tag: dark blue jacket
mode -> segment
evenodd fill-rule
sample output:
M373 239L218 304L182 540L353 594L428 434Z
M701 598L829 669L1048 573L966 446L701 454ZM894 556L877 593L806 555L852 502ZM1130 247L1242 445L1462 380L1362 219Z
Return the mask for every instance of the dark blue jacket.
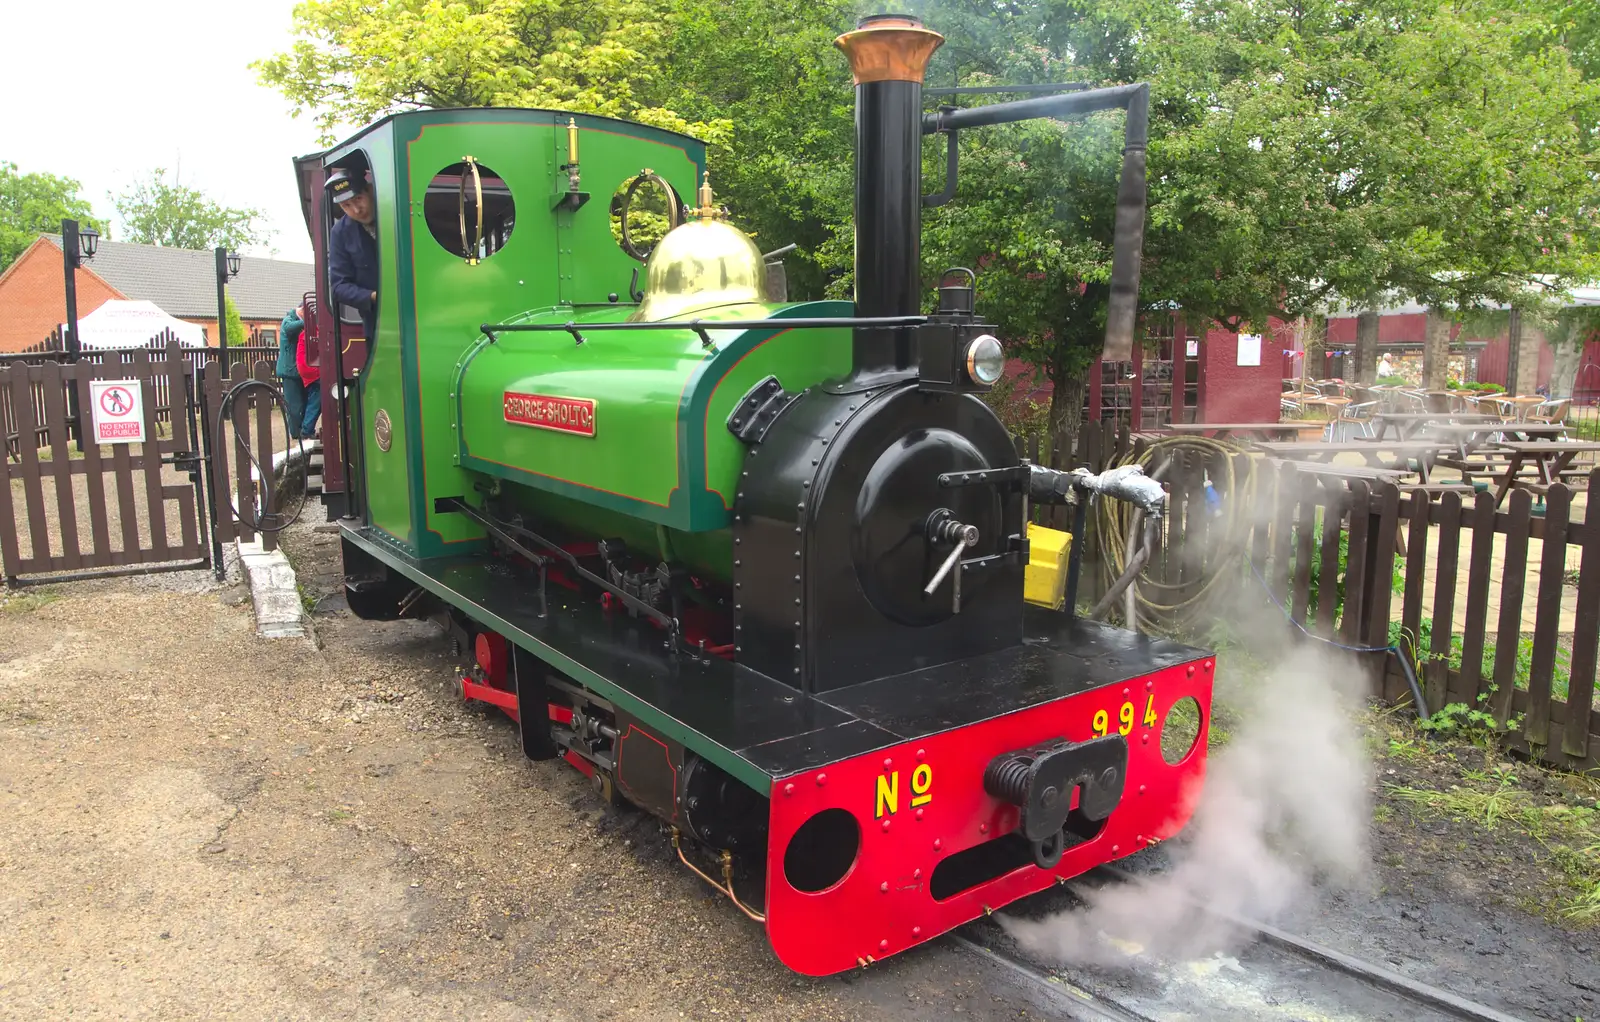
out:
M376 240L353 218L344 215L333 227L330 238L329 261L333 295L338 302L356 308L361 314L366 338L370 341L375 335L376 306L371 296L379 287L379 267Z

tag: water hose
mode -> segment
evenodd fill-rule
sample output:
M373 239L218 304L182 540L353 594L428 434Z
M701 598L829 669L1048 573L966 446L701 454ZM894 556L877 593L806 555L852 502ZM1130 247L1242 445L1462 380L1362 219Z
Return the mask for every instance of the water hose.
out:
M1203 547L1196 557L1177 551L1185 580L1174 584L1151 575L1152 568L1170 560L1153 557L1153 533L1146 528L1143 547L1133 541L1145 511L1120 500L1096 501L1096 534L1102 577L1109 584L1133 573L1133 581L1122 595L1134 605L1133 612L1124 611L1125 626L1143 631L1168 631L1197 622L1198 612L1221 586L1229 585L1242 557L1267 598L1305 637L1348 652L1393 654L1399 664L1420 720L1428 721L1429 712L1412 659L1395 644L1384 646L1350 646L1311 632L1276 597L1246 548L1258 515L1256 461L1242 446L1223 440L1201 437L1176 436L1159 439L1138 453L1112 458L1106 469L1137 464L1153 478L1170 477L1174 457L1195 453L1207 458L1211 489L1216 493L1221 510L1211 518ZM1203 492L1189 494L1190 500L1207 498ZM1096 611L1108 609L1112 592Z
M1148 554L1125 595L1135 608L1124 626L1144 631L1168 631L1187 622L1215 595L1218 587L1231 584L1231 576L1251 532L1251 508L1255 507L1257 480L1255 459L1245 456L1246 449L1228 441L1204 437L1174 436L1158 439L1141 450L1110 459L1106 469L1138 464L1151 478L1166 478L1170 485L1174 459L1196 455L1206 458L1212 471L1211 484L1227 512L1211 518L1201 561L1187 556L1181 563L1183 580L1171 582L1167 576L1172 554L1162 559ZM1094 509L1101 578L1108 587L1124 575L1138 556L1138 544L1129 542L1130 535L1136 537L1142 510L1122 501L1098 500ZM1203 492L1189 494L1191 500L1204 498Z
M218 444L224 443L224 426L232 417L234 403L242 392L254 389L263 390L278 407L285 430L285 434L298 442L302 460L306 459L304 439L291 436L287 406L279 389L266 381L255 379L246 379L235 384L225 392L218 409L215 437ZM258 533L280 533L298 520L307 501L307 490L303 487L293 515L285 516L278 512L261 509L253 521L248 521L234 502L231 488L224 485L228 506L237 521L247 530ZM255 448L245 437L249 430L239 430L236 423L236 444L243 450L264 490L268 484L267 476L273 470L260 462ZM237 468L241 474L246 468L241 463Z

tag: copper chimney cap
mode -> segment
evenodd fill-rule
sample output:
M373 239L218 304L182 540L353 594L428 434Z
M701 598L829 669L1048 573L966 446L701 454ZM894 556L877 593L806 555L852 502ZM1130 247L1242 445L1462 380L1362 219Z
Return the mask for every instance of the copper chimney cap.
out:
M943 36L925 27L919 19L904 15L875 15L860 19L857 30L843 34L834 43L849 59L856 84L885 81L923 82L928 61L944 40Z

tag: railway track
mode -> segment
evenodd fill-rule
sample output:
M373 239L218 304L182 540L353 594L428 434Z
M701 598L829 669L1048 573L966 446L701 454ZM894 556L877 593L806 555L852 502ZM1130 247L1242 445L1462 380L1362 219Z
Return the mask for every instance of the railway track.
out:
M1203 911L1254 939L1235 955L1216 955L1202 962L1163 962L1134 954L1126 970L1062 969L1034 959L990 919L972 923L951 937L963 951L982 958L1021 985L1033 987L1041 1000L1062 1010L1067 1018L1096 1022L1165 1022L1170 1019L1226 1019L1230 1022L1309 1019L1414 1022L1525 1022L1517 1017L1275 927L1202 907ZM1115 867L1102 867L1060 889L1081 905L1095 882L1124 883L1134 878Z

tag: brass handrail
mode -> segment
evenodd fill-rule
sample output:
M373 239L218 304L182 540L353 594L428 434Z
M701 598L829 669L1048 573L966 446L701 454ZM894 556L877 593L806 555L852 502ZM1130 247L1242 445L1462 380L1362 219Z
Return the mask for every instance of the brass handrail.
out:
M463 157L463 162L472 172L477 209L477 239L469 245L467 231L466 204L466 173L461 174L458 192L458 216L463 256L469 265L476 265L479 261L477 254L483 240L484 212L481 179L477 162L474 157L468 155Z

